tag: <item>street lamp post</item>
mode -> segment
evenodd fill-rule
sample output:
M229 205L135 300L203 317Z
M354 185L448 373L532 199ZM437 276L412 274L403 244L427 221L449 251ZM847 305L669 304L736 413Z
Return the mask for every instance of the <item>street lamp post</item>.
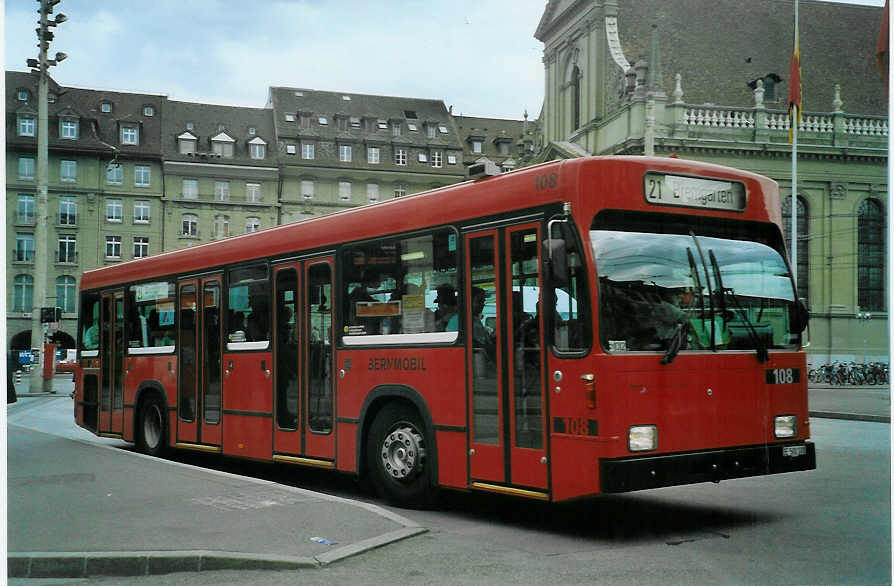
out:
M30 388L34 390L39 389L45 392L52 392L52 379L44 376L43 361L55 359L43 353L44 326L41 322L41 309L47 305L47 275L49 264L47 231L48 209L48 69L68 57L65 53L58 52L53 60L48 59L49 44L54 35L50 28L68 20L64 14L58 14L54 20L49 20L54 8L61 0L37 0L40 6L37 32L39 52L38 60L28 59L26 64L39 74L38 91L37 163L36 167L37 185L34 236L34 267L31 335L31 348L38 348L41 360L32 369L30 376Z

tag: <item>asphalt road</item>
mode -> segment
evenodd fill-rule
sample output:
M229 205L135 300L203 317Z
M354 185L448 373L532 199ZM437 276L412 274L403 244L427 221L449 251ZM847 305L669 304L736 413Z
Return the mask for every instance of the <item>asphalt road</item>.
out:
M891 584L890 465L890 424L813 418L812 430L817 446L818 469L814 471L632 493L552 506L479 494L445 493L437 509L429 511L395 510L428 528L429 532L320 569L283 572L261 571L221 571L134 578L109 577L87 581L98 584L395 584L591 584L595 583L866 584ZM198 458L187 463L218 466L238 474L255 475L343 497L369 501L371 497L340 475L312 473L285 473L278 467ZM69 399L26 398L16 409L27 409L49 429L63 436L71 432ZM11 583L39 583L19 579Z

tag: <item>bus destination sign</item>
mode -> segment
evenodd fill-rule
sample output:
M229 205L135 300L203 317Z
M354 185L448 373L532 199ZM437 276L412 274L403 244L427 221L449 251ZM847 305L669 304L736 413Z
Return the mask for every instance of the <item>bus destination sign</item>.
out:
M647 203L654 205L666 205L742 212L746 208L746 194L744 185L740 182L675 175L647 171L644 178L644 193Z

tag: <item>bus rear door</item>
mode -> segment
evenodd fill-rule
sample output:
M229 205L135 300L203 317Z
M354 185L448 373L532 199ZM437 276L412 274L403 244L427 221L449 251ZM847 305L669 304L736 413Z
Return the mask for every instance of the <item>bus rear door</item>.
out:
M116 292L103 295L101 305L100 355L101 361L101 381L99 427L99 434L120 437L123 433L123 395L125 371L124 366L125 345L124 338L124 300L123 291Z
M274 363L275 367L274 396L274 460L328 467L334 467L335 446L333 429L332 326L332 257L327 257L281 265L274 268L275 306Z

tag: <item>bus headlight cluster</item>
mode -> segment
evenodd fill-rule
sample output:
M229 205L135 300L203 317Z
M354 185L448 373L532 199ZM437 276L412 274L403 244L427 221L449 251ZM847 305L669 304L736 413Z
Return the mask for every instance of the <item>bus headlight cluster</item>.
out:
M632 452L638 452L654 450L658 447L658 435L657 426L653 425L640 425L630 427L628 431L628 449Z
M789 438L797 436L797 416L793 415L775 416L774 423L774 434L776 438Z

